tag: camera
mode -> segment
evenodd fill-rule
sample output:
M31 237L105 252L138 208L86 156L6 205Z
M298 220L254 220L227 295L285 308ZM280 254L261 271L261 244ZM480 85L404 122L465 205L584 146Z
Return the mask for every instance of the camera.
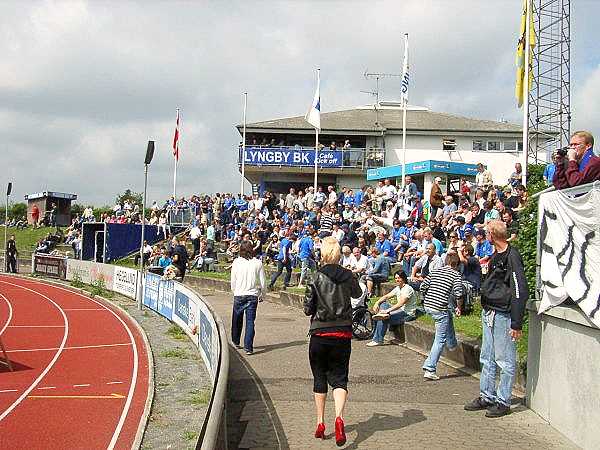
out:
M565 146L565 147L560 148L556 150L556 154L560 156L565 157L567 154L568 149L569 151L569 146Z

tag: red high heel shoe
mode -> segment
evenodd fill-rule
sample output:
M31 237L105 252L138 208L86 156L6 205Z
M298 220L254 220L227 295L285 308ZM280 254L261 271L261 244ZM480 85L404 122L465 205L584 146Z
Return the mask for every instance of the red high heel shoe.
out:
M317 426L315 433L315 438L320 439L324 439L325 437L325 424L323 423L319 423Z
M336 445L339 446L343 446L346 442L346 436L344 428L344 422L342 418L341 417L337 417L335 421L335 425Z

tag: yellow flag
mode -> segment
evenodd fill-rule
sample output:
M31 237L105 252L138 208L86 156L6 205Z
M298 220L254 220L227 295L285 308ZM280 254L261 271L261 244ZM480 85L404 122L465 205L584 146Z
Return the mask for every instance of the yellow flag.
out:
M516 55L516 68L517 66L516 77L515 94L518 102L518 106L522 107L525 96L530 90L533 77L532 65L533 59L533 50L536 45L536 37L530 0L524 0L520 28L520 32ZM525 75L525 56L526 34L526 27L528 12L528 2L529 4L529 19L530 23L529 44L530 66L529 81L526 86L524 81Z

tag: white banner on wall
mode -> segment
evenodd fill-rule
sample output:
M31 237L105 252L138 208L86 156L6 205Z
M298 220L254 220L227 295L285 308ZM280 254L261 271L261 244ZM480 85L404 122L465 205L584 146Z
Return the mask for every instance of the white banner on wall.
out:
M86 284L92 284L102 280L106 289L112 291L114 286L113 282L115 267L111 265L98 263L91 261L86 261L74 259L69 259L67 262L67 270L66 279L70 281L77 279Z
M113 286L113 290L118 293L134 299L136 298L136 293L137 277L138 271L135 269L125 267L115 266L111 266L114 267Z
M588 193L572 199L559 191L544 194L540 196L539 204L540 244L541 258L540 275L543 286L543 294L539 313L560 304L568 298L573 300L596 326L600 328L600 214L600 190L594 189Z

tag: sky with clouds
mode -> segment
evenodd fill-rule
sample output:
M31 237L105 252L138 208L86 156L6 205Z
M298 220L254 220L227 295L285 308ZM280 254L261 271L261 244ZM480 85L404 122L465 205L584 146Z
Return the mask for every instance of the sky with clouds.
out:
M143 162L147 140L154 139L157 146L149 177L149 200L163 200L172 193L173 159L171 151L176 108L181 108L181 151L177 188L179 194L236 190L240 187L236 159L239 135L234 126L242 121L243 92L248 92L248 122L304 114L313 98L316 66L321 68L321 111L345 109L373 101L360 91L375 87L363 75L366 69L372 72L401 73L404 33L410 33L411 65L410 103L438 111L488 119L521 122L514 98L514 51L520 20L521 0L287 1L91 1L77 0L61 2L42 1L0 2L0 182L14 181L13 201L23 200L23 195L44 190L77 193L81 204L112 204L117 194L127 189L143 190ZM572 103L573 129L588 129L597 134L600 117L600 61L595 26L600 13L600 1L572 1L571 22ZM381 81L381 100L399 99L399 80L393 78Z

